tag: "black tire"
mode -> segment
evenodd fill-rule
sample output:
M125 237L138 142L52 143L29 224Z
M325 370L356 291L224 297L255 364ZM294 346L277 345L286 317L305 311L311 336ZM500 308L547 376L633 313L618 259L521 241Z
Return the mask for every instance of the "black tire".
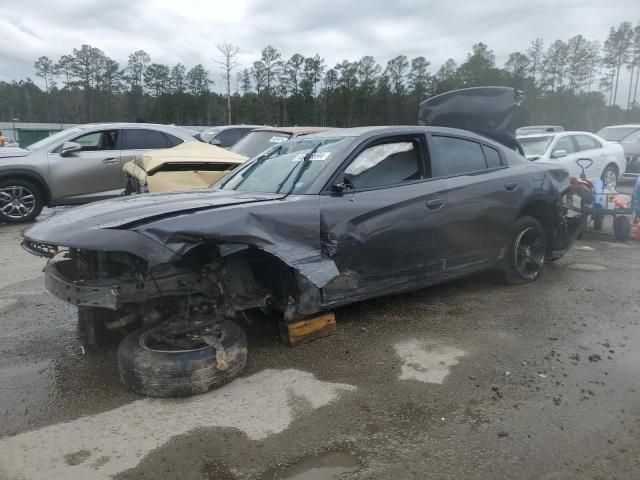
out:
M148 396L165 398L182 397L203 393L226 384L238 376L246 366L247 356L247 342L245 332L234 322L223 320L219 324L222 333L220 339L225 355L226 369L219 368L214 347L209 346L193 350L154 350L145 345L145 340L154 329L158 328L158 324L140 329L127 336L120 344L118 350L118 364L121 380L134 392Z
M506 283L514 285L528 283L535 280L539 275L543 268L546 255L546 235L544 230L540 223L534 218L529 216L523 216L516 221L513 227L513 232L511 238L503 264L502 273L503 278ZM529 251L530 257L525 256L527 243L531 238L531 243Z
M629 239L631 232L631 223L628 217L624 216L615 216L613 224L614 235L617 240L621 241L625 241Z
M616 166L611 164L604 168L601 177L602 182L603 180L603 187L607 188L606 180L607 176L611 175L615 176L615 182L613 186L616 187L617 185L619 174L618 170Z
M603 228L604 219L604 215L602 214L595 214L593 218L593 227L595 231L601 231Z
M44 197L40 188L34 184L28 181L20 179L9 179L0 181L0 222L11 223L20 223L33 221L40 213L44 205ZM18 206L10 207L10 201L13 206L13 200L19 200L21 205L29 209L22 212L17 210ZM20 192L19 196L16 192Z
M106 323L116 320L119 315L117 312L107 309L95 307L78 307L78 331L81 342L85 346L105 346L114 344L122 340L123 335L121 331L106 329Z

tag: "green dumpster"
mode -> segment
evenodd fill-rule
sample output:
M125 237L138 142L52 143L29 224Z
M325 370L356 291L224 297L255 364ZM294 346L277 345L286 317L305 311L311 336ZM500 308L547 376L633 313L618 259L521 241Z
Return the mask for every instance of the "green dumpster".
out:
M24 148L42 139L47 137L52 134L57 132L61 130L38 129L18 128L17 129L18 142L20 147Z

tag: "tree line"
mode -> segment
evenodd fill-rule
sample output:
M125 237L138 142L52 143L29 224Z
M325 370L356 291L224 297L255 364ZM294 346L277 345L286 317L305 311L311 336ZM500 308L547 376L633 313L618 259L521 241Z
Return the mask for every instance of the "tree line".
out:
M86 44L55 60L43 55L33 63L37 84L30 78L0 83L0 121L7 121L83 123L101 121L143 121L189 125L217 125L231 123L282 125L315 125L344 127L380 124L416 124L419 103L428 97L458 88L488 85L511 86L525 93L518 114L518 124L558 124L573 129L595 130L606 124L640 121L638 89L640 70L640 24L624 22L611 30L603 42L577 34L566 41L557 40L547 45L541 37L533 40L524 51L512 51L503 67L498 67L493 51L483 42L476 43L460 64L450 58L436 70L425 56L410 58L400 54L382 65L371 55L355 60L344 60L331 67L318 53L307 57L297 53L286 59L276 47L266 46L252 65L239 66L238 61L239 48L228 43L217 45L218 55L211 59L222 72L222 88L215 89L210 72L202 63L188 68L181 63L172 66L155 62L142 50L132 53L123 66L97 48Z

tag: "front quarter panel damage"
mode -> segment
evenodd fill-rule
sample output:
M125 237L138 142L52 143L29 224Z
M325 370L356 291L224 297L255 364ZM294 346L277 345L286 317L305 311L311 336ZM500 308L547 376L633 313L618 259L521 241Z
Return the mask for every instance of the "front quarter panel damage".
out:
M320 213L317 198L310 196L290 197L283 200L277 200L277 206L272 202L243 205L193 213L189 215L154 222L134 227L137 232L165 246L178 255L184 255L194 248L205 243L226 244L243 244L255 247L273 255L308 279L316 287L321 288L339 274L337 267L333 261L322 253L320 234Z

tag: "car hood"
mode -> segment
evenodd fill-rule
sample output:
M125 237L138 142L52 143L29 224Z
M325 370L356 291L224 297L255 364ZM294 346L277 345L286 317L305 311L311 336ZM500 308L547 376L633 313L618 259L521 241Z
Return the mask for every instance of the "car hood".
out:
M26 237L54 245L73 246L73 238L81 231L100 229L116 229L131 228L151 221L190 214L198 211L219 208L234 205L279 199L282 195L216 190L196 191L126 196L73 208L53 216L36 224L25 232Z
M0 159L4 158L8 158L21 157L27 156L32 153L31 151L17 147L4 147L0 149Z

